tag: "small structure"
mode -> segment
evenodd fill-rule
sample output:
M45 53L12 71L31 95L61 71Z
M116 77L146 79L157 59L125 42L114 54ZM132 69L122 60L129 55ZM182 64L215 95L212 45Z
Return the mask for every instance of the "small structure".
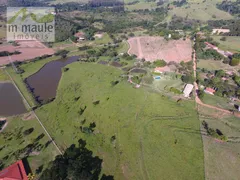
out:
M215 91L216 93L215 89L207 87L208 88L205 88L204 92L211 95L214 95Z
M212 32L212 34L216 34L229 33L230 31L230 29L213 29Z
M103 37L103 33L101 32L97 32L96 34L95 32L94 38L102 38Z
M161 73L161 74L165 72L170 72L170 68L167 66L163 66L165 67L156 67L154 70L155 73Z
M155 76L154 79L156 80L160 80L162 78L159 76Z
M22 160L20 160L18 161L6 168L1 171L0 172L0 180L28 180L28 177L23 164Z
M205 45L209 48L213 49L218 50L218 47L215 46L208 42L205 42Z
M78 41L82 41L85 40L85 36L83 32L79 32L74 35L74 36L78 38Z
M189 95L190 95L192 91L194 86L191 84L187 84L184 89L183 94L184 92L184 97L189 97Z

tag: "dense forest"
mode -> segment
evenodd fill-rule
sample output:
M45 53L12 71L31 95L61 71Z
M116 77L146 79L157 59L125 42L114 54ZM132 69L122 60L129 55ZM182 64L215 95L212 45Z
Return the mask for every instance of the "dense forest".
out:
M235 1L237 2L229 1L222 1L222 3L218 4L217 3L217 8L219 8L219 9L227 12L234 15L236 14L240 14L240 0Z

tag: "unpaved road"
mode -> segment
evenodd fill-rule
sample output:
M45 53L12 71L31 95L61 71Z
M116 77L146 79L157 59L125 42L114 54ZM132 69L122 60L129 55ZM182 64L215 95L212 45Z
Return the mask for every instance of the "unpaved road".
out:
M224 109L218 107L203 103L199 98L197 92L199 88L198 89L198 85L195 80L194 84L195 90L195 100L197 104L213 109L226 113L231 114L233 114L231 111ZM196 81L196 70L197 66L196 53L194 49L193 52L193 63L194 77ZM240 114L235 114L236 116L240 117Z

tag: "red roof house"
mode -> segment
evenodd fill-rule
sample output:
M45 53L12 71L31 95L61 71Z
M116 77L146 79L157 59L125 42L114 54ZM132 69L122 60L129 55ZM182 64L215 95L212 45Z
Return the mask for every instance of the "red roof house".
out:
M205 42L205 46L206 45L210 48L217 50L219 48L215 46L209 43L210 42Z
M22 160L20 160L6 168L1 171L0 172L0 180L28 180L28 178L23 164Z
M213 88L211 88L207 87L204 91L204 92L209 94L214 95L215 91Z

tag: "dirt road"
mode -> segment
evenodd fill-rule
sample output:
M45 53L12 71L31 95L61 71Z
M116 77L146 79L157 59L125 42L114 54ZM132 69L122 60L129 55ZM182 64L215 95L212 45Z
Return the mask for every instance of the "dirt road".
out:
M193 64L194 76L195 80L194 84L195 90L195 100L197 104L213 109L226 113L230 114L234 114L231 111L217 107L211 105L205 104L202 102L198 96L197 92L199 88L198 89L198 84L196 82L196 70L197 66L196 53L194 49L193 52ZM237 116L239 116L238 114Z

